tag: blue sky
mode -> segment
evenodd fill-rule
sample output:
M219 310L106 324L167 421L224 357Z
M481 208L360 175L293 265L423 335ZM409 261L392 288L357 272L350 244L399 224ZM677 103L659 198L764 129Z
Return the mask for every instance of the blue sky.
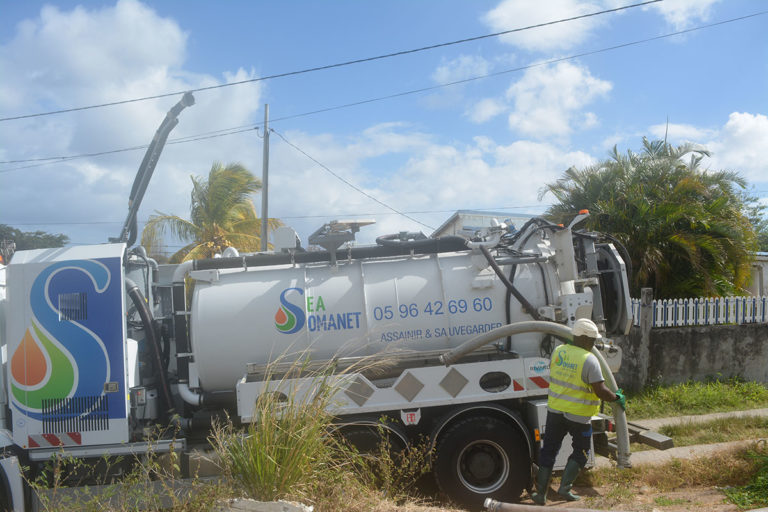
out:
M269 103L271 124L269 213L295 227L303 240L322 223L341 218L375 218L378 224L363 229L358 239L364 243L388 232L436 229L455 209L483 209L530 213L541 213L553 198L538 199L538 191L571 166L583 167L606 157L612 148L640 150L642 137L663 138L668 123L669 141L699 143L712 152L707 167L740 171L756 195L768 199L768 165L763 157L768 146L768 14L577 58L570 57L767 11L764 0L665 0L652 5L381 60L195 93L197 104L183 112L171 139L260 124ZM481 1L439 0L246 2L165 1L152 3L135 0L40 3L0 0L0 117L11 117L212 86L386 54L528 26L631 4L615 0ZM74 244L99 243L118 234L127 210L127 198L143 149L39 165L38 158L88 154L146 145L176 97L0 122L0 161L0 192L0 222L28 231L39 229L68 235ZM157 211L187 216L191 175L206 175L213 161L240 162L261 177L262 141L255 129L240 133L166 146L139 214L140 221ZM484 75L493 77L304 116L318 110L390 96ZM326 170L283 141L281 136L325 166ZM362 191L364 195L331 174L329 170Z

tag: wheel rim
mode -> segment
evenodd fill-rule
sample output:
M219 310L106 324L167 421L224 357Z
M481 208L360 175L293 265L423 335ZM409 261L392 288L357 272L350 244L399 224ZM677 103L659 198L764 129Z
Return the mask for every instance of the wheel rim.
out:
M490 440L477 440L465 446L459 455L456 468L459 479L464 486L474 492L481 494L491 493L502 487L509 477L510 463L508 455L500 445Z

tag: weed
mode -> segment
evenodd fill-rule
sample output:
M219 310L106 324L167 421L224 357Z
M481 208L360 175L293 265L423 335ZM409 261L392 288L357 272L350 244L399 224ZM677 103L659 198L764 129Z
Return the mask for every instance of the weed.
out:
M721 418L706 422L689 422L661 427L658 432L673 438L676 446L688 446L702 444L717 443L745 439L754 439L763 437L768 430L768 417L750 416L739 416L741 417Z
M728 411L764 407L768 407L768 387L761 383L749 382L734 378L723 381L715 380L708 382L690 382L668 386L655 385L635 394L630 395L628 399L628 414L633 420L637 419Z
M743 510L760 507L768 506L768 453L766 450L765 442L755 448L755 450L750 450L747 455L752 459L757 466L757 472L749 483L745 485L736 487L731 487L724 489L727 499Z
M118 512L124 511L169 509L178 512L183 512L209 509L228 492L221 484L202 482L196 478L180 483L177 479L179 471L178 452L173 450L166 454L155 454L151 442L149 452L141 456L127 458L110 456L106 454L96 461L77 458L66 455L64 451L55 455L33 473L30 468L24 468L27 482L39 500L38 510L62 512L74 511L99 512L106 510Z
M432 454L430 444L425 437L418 442L398 449L392 446L391 436L387 435L384 425L388 418L382 418L382 424L378 426L378 436L380 443L374 453L365 455L362 460L364 461L363 475L369 475L368 481L374 486L382 491L389 499L400 502L412 496L417 480L430 471Z
M689 501L681 498L674 499L664 496L659 496L654 499L654 503L660 506L669 506L680 505L688 502Z
M268 368L263 379L265 391L257 398L253 414L253 422L240 429L230 421L214 427L210 440L222 463L225 477L240 491L257 500L289 499L313 505L318 512L335 510L360 511L374 510L384 497L397 501L406 500L413 484L428 468L428 451L420 446L393 450L386 435L378 436L384 441L373 456L361 454L335 434L334 417L327 411L333 407L335 395L349 382L343 373L333 373L332 367L309 368L306 361L297 360L285 371L285 365L280 366L280 375ZM351 371L361 371L359 366Z
M328 434L333 420L326 410L330 397L323 386L322 377L312 383L316 393L299 394L295 389L262 393L257 400L254 411L254 421L240 431L230 422L215 427L211 439L212 444L222 461L226 475L251 498L268 501L287 497L291 493L304 494L316 478L337 470L339 458L337 452L344 449Z

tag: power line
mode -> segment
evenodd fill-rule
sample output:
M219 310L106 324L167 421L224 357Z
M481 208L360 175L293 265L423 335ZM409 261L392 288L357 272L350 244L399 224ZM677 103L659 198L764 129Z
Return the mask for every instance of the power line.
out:
M421 93L512 73L527 70L533 68L557 63L642 44L735 22L767 14L768 11L761 11L747 15L657 36L593 50L558 58L535 62L527 65L441 84L343 104L287 116L274 118L269 121L274 123L367 104ZM0 170L3 173L47 165L80 158L84 158L137 150L146 149L147 145L132 147L92 153L19 160L0 161L0 164L39 162L29 165ZM175 139L169 140L168 145L211 139L250 131L261 126L263 122L250 125L223 129Z
M499 32L442 43L365 58L352 60L328 65L314 67L301 70L270 75L263 77L244 80L224 84L162 94L86 106L58 110L10 117L0 118L0 122L5 121L24 119L112 106L168 97L190 92L198 92L291 76L342 67L400 56L480 40L572 21L656 3L663 0L649 0L644 2L557 20Z
M434 228L412 217L407 214L392 207L369 194L345 179L320 162L300 148L286 139L282 134L274 130L270 130L277 135L287 144L307 157L333 176L355 190L384 207L413 221L429 229L435 230Z
M457 212L455 208L450 210L418 210L401 212L397 211L342 213L334 213L311 215L279 216L275 217L283 220L320 219L334 217L349 217L378 216L410 214L426 214L449 213ZM44 226L67 225L113 225L122 224L125 220L115 220L111 221L83 221L79 222L73 221L9 223L0 222L0 224L6 224L14 227L19 226ZM491 211L510 210L517 210L531 208L539 208L547 205L539 204L531 205L503 206L493 207L463 208L463 210ZM147 219L137 221L140 223L146 223ZM514 216L514 211L509 213Z

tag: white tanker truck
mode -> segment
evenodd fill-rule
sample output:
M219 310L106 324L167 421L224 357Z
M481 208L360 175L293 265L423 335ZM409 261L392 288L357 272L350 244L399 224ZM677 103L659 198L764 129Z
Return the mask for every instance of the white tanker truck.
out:
M141 166L122 235L111 244L17 252L6 269L5 300L0 293L0 319L5 318L0 386L0 509L23 511L36 501L25 484L19 466L28 466L33 475L55 452L94 462L106 454L115 456L190 449L207 433L211 419L225 411L244 422L251 421L257 396L274 390L275 382L264 378L280 374L273 362L308 356L316 366L331 361L340 371L332 412L340 421L339 431L362 449L377 443L382 424L395 448L426 437L434 450L433 472L440 489L455 501L477 507L487 498L513 502L528 487L545 423L549 354L577 318L591 317L607 336L627 332L632 322L625 267L614 246L599 235L571 229L584 215L565 228L535 217L519 229L499 224L469 240L458 237L428 238L407 233L379 238L375 246L349 246L360 223L334 221L314 233L309 241L325 251L302 251L293 233L275 252L243 255L228 250L222 258L186 262L177 266L156 265L140 246L134 247L136 210L163 143L181 110L193 102L186 97L170 111ZM145 437L151 425L173 421L182 428L183 439L151 441ZM607 338L600 348L609 383L622 355ZM355 371L355 362L387 358L386 372ZM300 390L303 377L282 379ZM619 452L628 463L625 445Z

